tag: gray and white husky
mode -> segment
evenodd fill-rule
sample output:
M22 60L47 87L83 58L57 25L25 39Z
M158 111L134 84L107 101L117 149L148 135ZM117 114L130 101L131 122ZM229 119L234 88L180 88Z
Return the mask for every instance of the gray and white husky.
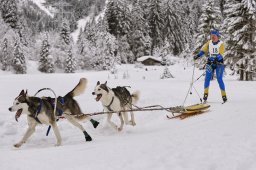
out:
M112 88L112 89L107 86L107 82L106 81L103 85L98 81L94 90L95 91L91 93L96 96L96 101L101 101L105 111L114 111L117 113L121 123L119 127L113 122L111 121L112 113L108 113L107 120L108 122L111 126L119 131L121 131L123 128L124 123L128 125L136 126L134 125L136 125L134 117L134 114L131 110L130 114L131 118L129 122L128 117L128 113L126 112L119 112L125 110L130 110L132 109L132 104L134 104L138 101L139 97L139 92L137 91L132 94L124 87L120 87Z
M14 145L15 147L19 147L28 140L28 139L35 131L35 127L40 124L44 124L49 125L52 127L57 140L56 147L62 144L61 136L58 127L56 123L57 116L62 116L66 118L69 122L80 129L84 134L86 141L91 141L92 139L83 127L78 121L85 119L90 120L95 129L99 123L82 113L78 103L73 97L77 96L83 93L86 87L87 83L87 79L81 78L77 86L63 97L58 97L57 106L58 113L57 111L54 115L54 98L47 98L45 97L41 98L27 95L27 91L22 90L19 95L15 99L12 106L8 110L12 112L16 111L15 120L16 118L16 122L22 113L27 114L28 128L24 136L19 142Z

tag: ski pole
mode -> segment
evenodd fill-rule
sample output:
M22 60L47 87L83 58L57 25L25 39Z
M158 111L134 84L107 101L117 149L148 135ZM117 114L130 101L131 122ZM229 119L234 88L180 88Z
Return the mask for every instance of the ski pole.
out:
M203 74L200 75L193 83L194 83L200 79L200 78L206 74L206 71L204 71ZM207 64L206 62L203 68L205 68ZM210 66L212 66L213 62L212 63L211 61ZM220 64L218 61L216 64Z

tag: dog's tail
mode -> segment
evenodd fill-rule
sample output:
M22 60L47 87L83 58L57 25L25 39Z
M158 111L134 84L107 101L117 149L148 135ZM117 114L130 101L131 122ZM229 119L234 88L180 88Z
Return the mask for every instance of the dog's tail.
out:
M73 97L81 95L85 90L85 89L87 85L87 79L85 78L81 78L79 82L74 89L67 94L68 95L72 96Z
M136 92L132 93L131 97L132 95L132 104L136 104L139 99L140 93L139 91L134 91Z

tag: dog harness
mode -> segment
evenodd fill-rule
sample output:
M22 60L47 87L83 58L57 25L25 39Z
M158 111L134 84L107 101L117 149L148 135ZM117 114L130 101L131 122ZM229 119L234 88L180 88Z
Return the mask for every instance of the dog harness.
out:
M53 108L54 108L55 103L53 102L55 102L55 98L47 97L47 101L50 103ZM62 106L65 102L64 97L59 96L57 99L57 103L58 101ZM61 116L63 114L63 110L57 107L56 106L56 110L58 114L57 116Z
M36 107L35 115L31 115L31 117L35 119L38 123L42 124L40 120L38 119L38 115L41 111L42 107L42 99L40 98L39 97L40 101L40 102L37 108ZM56 99L48 97L47 96L47 101L50 103L53 108L54 108L54 100ZM57 116L61 116L63 114L63 110L59 108L56 108L56 110L58 114ZM60 96L59 96L57 101L61 103L63 106L64 102L64 98Z
M132 97L130 93L127 89L128 88L125 88L130 86L126 86L120 87L122 86L117 86L117 87L112 89L114 93L120 101L121 107L123 107L130 103L132 103Z
M113 105L114 97L112 97L112 99L109 105L108 106L104 106L110 111L113 111L111 108L112 103Z
M37 117L41 110L42 106L42 99L40 99L40 103L36 110L35 115L31 115L31 117L35 119L39 124L42 124L40 120L37 118L39 117Z

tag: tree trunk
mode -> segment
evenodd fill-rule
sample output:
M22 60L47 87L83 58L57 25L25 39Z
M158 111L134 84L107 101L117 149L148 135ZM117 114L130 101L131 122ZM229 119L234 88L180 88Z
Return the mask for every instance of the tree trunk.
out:
M248 67L248 74L247 72L248 76L248 81L252 81L253 79L253 73L250 71L252 71L251 66L250 64Z
M242 63L240 66L240 80L243 81L244 79L244 65Z

